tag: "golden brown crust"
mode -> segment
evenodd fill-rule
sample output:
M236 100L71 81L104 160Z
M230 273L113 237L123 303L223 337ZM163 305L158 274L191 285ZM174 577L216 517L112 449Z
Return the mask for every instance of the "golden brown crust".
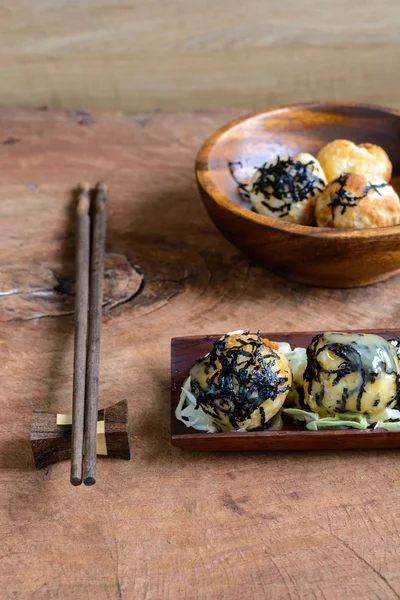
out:
M317 199L315 209L316 218L318 226L322 227L347 229L352 228L357 229L395 225L400 223L400 200L393 187L381 179L351 173L342 176L329 184Z
M317 159L321 165L329 182L333 181L341 175L345 173L356 173L362 175L367 175L381 178L388 182L390 179L392 171L392 164L386 152L379 146L369 143L365 143L357 145L348 140L339 139L331 142L322 148L318 154Z
M226 399L223 394L219 396L214 390L213 402L217 404L218 412L216 423L221 430L230 431L238 428L246 430L253 430L264 426L282 407L292 383L292 373L289 360L279 349L278 344L265 339L259 344L260 338L255 334L247 334L243 332L232 332L221 338L218 353L210 360L213 351L194 363L190 370L191 381L195 383L197 389L207 393L211 385L218 385L220 373L224 370L226 375L227 364L231 364L233 371L244 367L248 378L248 386L255 381L254 377L264 372L265 381L271 384L271 394L260 404L253 394L246 400L247 404L254 402L253 411L244 418L234 417L236 409L234 401ZM236 375L232 380L233 390L238 395L240 385L247 385L244 381L240 384ZM262 371L263 359L269 364L269 374ZM281 377L280 381L274 380L274 375ZM233 416L237 422L232 422ZM251 355L253 360L248 362Z

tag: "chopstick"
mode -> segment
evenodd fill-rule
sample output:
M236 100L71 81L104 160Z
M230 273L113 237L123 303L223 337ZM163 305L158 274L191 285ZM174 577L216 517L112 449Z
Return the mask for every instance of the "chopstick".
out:
M70 483L78 487L83 481L87 485L93 485L96 481L96 453L100 340L100 333L102 309L102 291L104 271L104 257L106 222L106 204L107 190L104 184L98 182L91 201L89 184L83 182L79 187L77 211L76 246L76 288L73 393L72 428L71 460Z
M100 335L102 308L102 293L104 270L104 255L106 224L106 205L107 189L104 184L100 183L96 186L92 219L92 236L90 268L88 330L86 378L85 415L85 440L84 469L84 485L93 485L96 481L96 449L99 375L100 345Z
M88 183L82 183L79 190L77 210L76 247L76 266L75 321L74 356L73 398L72 421L71 462L70 480L72 485L77 486L82 483L82 469L84 434L85 392L86 364L87 325L88 311L89 273L90 235L90 220L89 213L90 203Z

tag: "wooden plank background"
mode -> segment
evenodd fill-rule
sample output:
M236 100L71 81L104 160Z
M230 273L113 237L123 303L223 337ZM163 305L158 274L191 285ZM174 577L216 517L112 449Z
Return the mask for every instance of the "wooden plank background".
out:
M151 109L194 109L213 106L259 107L308 100L337 99L372 102L400 107L400 80L397 75L400 56L400 4L398 0L364 1L342 0L248 0L241 2L226 0L38 0L5 0L0 6L0 105L14 105L85 108L111 108L124 111Z

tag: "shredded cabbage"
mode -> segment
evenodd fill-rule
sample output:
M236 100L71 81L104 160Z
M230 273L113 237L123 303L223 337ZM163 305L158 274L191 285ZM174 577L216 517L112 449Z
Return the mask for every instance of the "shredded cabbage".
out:
M185 427L192 427L198 430L213 433L218 431L213 422L212 416L207 414L200 406L196 408L197 400L191 391L190 376L185 380L182 390L179 403L175 411L175 417L187 426Z
M400 421L378 421L375 426L374 429L384 429L388 431L400 431Z
M293 376L293 380L298 384L303 385L304 381L303 377L305 369L307 365L306 349L301 347L296 348L292 350L289 344L285 343L279 344L279 349L289 360L291 367Z
M342 414L336 413L334 417L327 417L318 419L307 424L307 429L315 431L322 429L345 429L350 428L363 429L367 429L370 424L368 420L364 415L360 414L355 415L351 413L344 413Z
M389 343L396 349L396 352L399 358L400 358L400 340L395 338L390 340L389 339Z
M332 429L330 428L342 429L350 427L360 429L366 429L370 424L368 418L360 413L347 412L343 413L338 413L333 417L327 417L321 418L317 413L293 408L289 408L282 411L297 420L306 422L307 429L315 431L322 429Z
M380 414L379 412L379 417L380 417L379 421L383 422L391 420L393 421L398 420L400 419L400 410L387 407Z
M320 418L318 414L311 411L307 411L302 409L294 408L287 408L283 409L283 413L287 414L295 419L293 420L302 421L308 423L312 421L318 420Z
M281 352L287 356L287 354L291 353L292 351L290 344L286 342L280 342L278 343L279 351Z
M299 347L292 350L291 345L285 342L281 342L279 345L279 350L288 358L291 367L293 379L291 390L289 392L285 401L285 405L293 405L301 410L302 404L298 390L302 390L304 386L304 378L303 378L307 363L306 349Z
M268 422L269 427L268 425L267 431L277 431L281 430L283 426L283 422L282 418L281 411L277 411L279 412L273 416Z
M240 335L244 334L244 330L234 330L236 331L229 332L223 335L220 339L221 340L222 340L228 336L236 335Z
M375 425L374 430L379 428L384 429L388 431L400 431L400 410L391 408L387 408L379 415L382 417L381 420L377 421Z

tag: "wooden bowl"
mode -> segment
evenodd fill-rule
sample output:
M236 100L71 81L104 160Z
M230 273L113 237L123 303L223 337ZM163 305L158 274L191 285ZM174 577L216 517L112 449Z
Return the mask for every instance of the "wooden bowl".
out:
M202 199L211 218L219 230L238 248L274 273L299 282L330 287L358 287L384 280L400 272L400 226L354 230L335 230L294 224L260 215L251 210L241 198L228 168L228 161L240 161L245 169L257 166L277 155L307 152L316 155L324 144L338 138L346 138L356 143L369 142L383 146L393 163L392 184L399 193L400 186L400 112L378 106L347 103L312 103L290 106L253 114L236 120L217 130L204 144L196 159L196 176Z

